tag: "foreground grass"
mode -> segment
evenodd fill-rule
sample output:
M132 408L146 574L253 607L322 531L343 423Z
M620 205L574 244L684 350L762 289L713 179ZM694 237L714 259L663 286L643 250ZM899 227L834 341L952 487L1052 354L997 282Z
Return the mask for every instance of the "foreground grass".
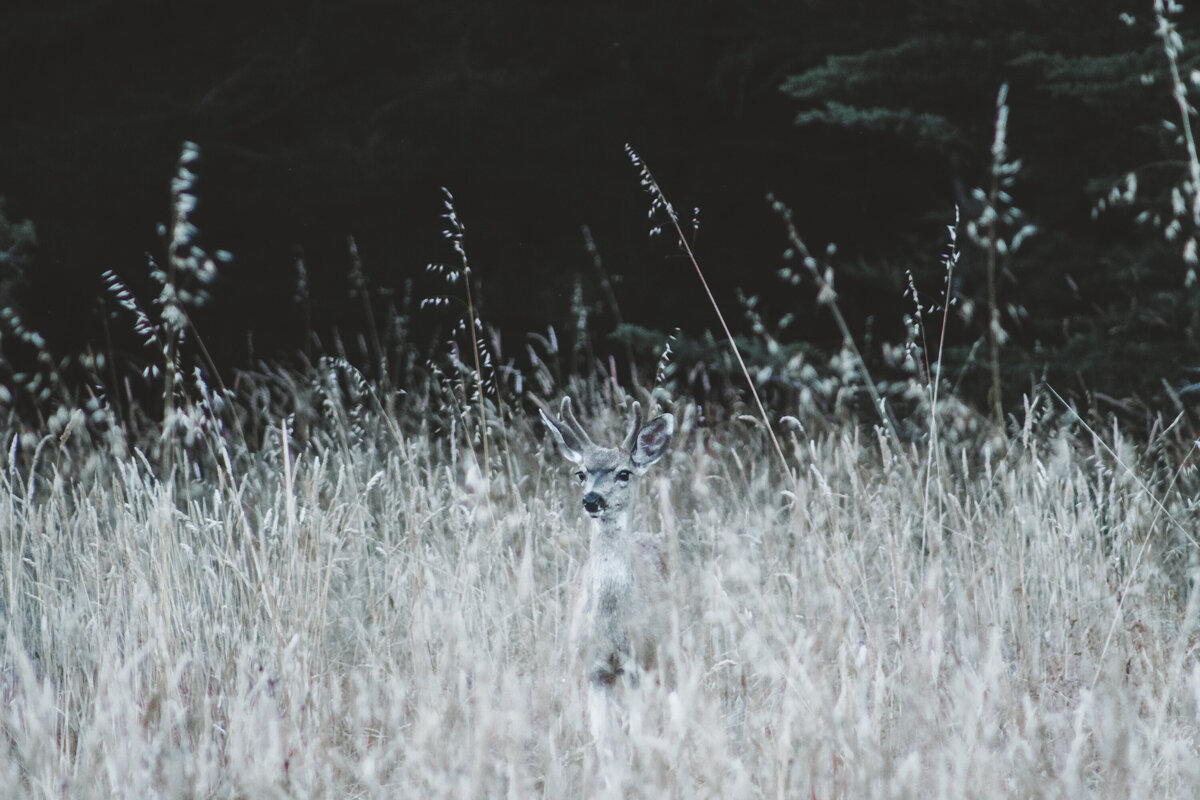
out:
M1129 473L1081 432L1051 419L1009 441L898 451L865 427L789 434L797 481L784 479L762 433L744 420L699 427L687 414L673 451L643 493L638 522L662 534L675 569L677 689L643 682L644 722L617 760L598 760L585 718L586 701L567 651L564 620L571 580L588 546L575 490L541 431L519 414L494 425L491 481L484 481L466 453L416 418L375 413L345 424L326 440L302 444L278 422L266 424L256 454L230 458L216 437L208 455L180 463L175 481L156 481L138 455L98 455L81 426L17 440L8 432L0 488L3 642L0 652L0 783L10 797L621 797L1193 797L1200 780L1195 602L1188 597L1195 516L1176 488L1165 512L1138 482L1165 487L1147 451L1110 439ZM618 412L591 408L615 429Z

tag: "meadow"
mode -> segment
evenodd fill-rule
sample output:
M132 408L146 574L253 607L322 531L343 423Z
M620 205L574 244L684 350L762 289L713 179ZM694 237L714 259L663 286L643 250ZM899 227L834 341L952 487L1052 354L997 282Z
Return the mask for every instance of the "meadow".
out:
M1004 90L999 91L992 185L964 228L988 272L985 322L963 368L990 373L990 397L960 395L942 365L957 249L947 255L943 309L916 302L908 341L864 358L838 308L832 269L806 250L785 207L787 282L808 281L842 333L843 351L831 357L789 347L746 305L754 337L701 368L668 339L652 383L649 362L622 366L544 334L529 336L526 360L503 357L482 321L452 197L445 218L459 265L437 269L452 294L427 304L456 314L452 345L423 364L399 314L375 329L370 298L355 366L341 356L314 359L303 368L263 366L220 386L189 318L230 253L204 253L190 219L196 146L185 143L171 188L174 208L155 304L143 306L112 272L105 281L151 353L139 386L162 389L144 409L121 393L115 356L80 358L94 396L65 391L56 361L10 308L0 322L37 355L39 368L0 395L0 797L772 798L1195 798L1200 784L1200 696L1196 436L1192 415L1168 385L1177 412L1105 415L1032 380L1020 400L999 369L1005 338L994 285L1006 259L1029 233L1007 194L1019 165L1007 159ZM678 423L670 451L639 484L634 525L657 536L671 569L666 652L675 680L650 675L618 702L617 747L593 741L586 674L567 644L567 605L589 541L578 488L536 412L572 396L587 428L618 442L630 403L673 412ZM655 220L675 236L704 282L673 208L634 152ZM1171 27L1163 33L1194 175L1200 175ZM889 363L889 380L871 380L866 361ZM352 285L368 297L355 249ZM577 343L593 341L581 314ZM302 270L296 297L309 301Z
M536 415L536 394L486 407L491 472L480 469L481 430L465 406L448 413L445 393L410 393L390 404L346 364L329 360L302 377L266 376L239 406L200 402L163 475L164 453L142 448L102 410L60 412L40 430L6 430L0 494L3 642L0 652L0 781L6 797L1046 797L1193 797L1199 781L1195 474L1181 424L1132 440L1117 427L1093 431L1050 397L1032 397L1004 435L976 425L964 406L944 402L924 420L935 436L902 444L879 425L794 412L778 428L790 471L784 471L759 419L675 399L680 426L671 452L644 481L634 521L661 536L673 574L669 649L679 669L674 688L643 680L642 723L617 757L600 757L590 740L583 680L565 642L566 604L588 541L577 489ZM571 393L588 423L617 439L627 395L611 378L545 386L547 401ZM283 414L272 396L291 396L298 406Z

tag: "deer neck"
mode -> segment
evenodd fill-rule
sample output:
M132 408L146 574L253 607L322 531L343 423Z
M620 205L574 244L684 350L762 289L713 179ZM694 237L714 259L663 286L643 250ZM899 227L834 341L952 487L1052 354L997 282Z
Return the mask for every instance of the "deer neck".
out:
M627 560L630 552L629 541L632 535L629 530L629 519L627 513L620 513L610 517L602 517L591 521L591 535L590 550L592 558L610 560L614 559Z
M623 514L616 518L593 519L589 558L591 590L601 618L609 619L611 624L616 624L618 610L628 601L634 579L632 535L628 527L628 517ZM621 638L614 631L611 635L614 639Z

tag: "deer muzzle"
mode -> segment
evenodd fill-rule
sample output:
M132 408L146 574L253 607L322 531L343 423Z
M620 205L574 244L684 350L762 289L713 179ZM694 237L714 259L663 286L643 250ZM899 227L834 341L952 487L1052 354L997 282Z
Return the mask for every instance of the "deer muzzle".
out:
M607 504L603 496L596 492L592 491L587 493L583 498L582 503L585 510L588 514L595 515L602 512L606 509Z

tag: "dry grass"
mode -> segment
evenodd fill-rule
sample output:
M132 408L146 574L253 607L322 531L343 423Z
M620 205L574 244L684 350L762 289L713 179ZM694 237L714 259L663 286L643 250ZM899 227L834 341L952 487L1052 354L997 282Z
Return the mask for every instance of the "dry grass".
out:
M1196 602L1186 597L1196 548L1126 471L1053 419L989 457L977 446L945 445L938 458L894 452L881 437L851 429L791 439L799 483L778 484L772 445L741 421L701 429L685 421L675 450L641 499L639 523L663 534L674 562L680 676L675 693L644 680L641 725L617 757L599 757L589 741L584 692L566 652L564 621L569 582L588 546L573 487L543 433L523 415L500 415L492 433L494 475L485 484L467 454L411 417L387 421L379 411L303 448L271 423L256 454L224 460L219 442L183 469L188 479L157 482L139 457L101 456L82 424L46 439L31 468L35 440L6 434L0 508L4 640L0 656L0 783L9 797L820 797L1191 797L1200 781L1197 722L1200 675L1195 656ZM1145 452L1118 440L1116 450L1128 464L1149 463ZM1167 504L1176 521L1195 525L1186 502Z

